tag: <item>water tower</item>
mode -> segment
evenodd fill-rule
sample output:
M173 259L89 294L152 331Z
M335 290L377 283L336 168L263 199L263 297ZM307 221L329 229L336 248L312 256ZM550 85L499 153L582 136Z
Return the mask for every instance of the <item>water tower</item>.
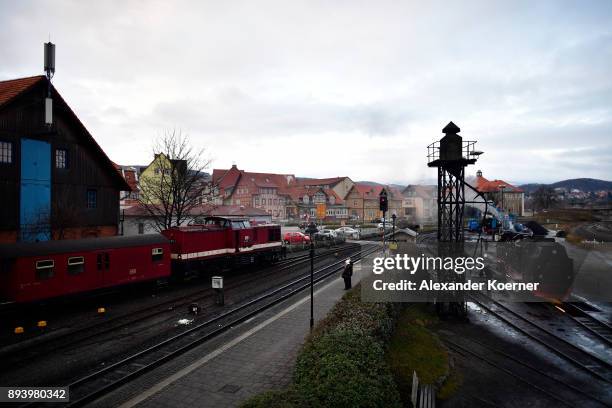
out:
M465 201L465 168L469 165L474 164L481 152L474 150L475 141L464 141L459 134L460 128L451 121L446 126L442 131L445 135L441 140L428 146L428 167L438 167L438 224L437 237L439 242L463 242L463 217Z
M428 167L436 167L438 171L437 196L438 222L437 232L438 246L438 257L450 257L465 256L463 247L464 239L463 217L465 202L465 168L469 165L474 164L481 152L474 150L476 141L465 141L459 134L460 128L451 121L446 126L442 131L445 135L441 140L428 146ZM463 291L447 292L441 297L436 299L436 306L440 314L450 314L464 316L467 312ZM465 275L450 271L437 271L437 280L445 282L463 282Z

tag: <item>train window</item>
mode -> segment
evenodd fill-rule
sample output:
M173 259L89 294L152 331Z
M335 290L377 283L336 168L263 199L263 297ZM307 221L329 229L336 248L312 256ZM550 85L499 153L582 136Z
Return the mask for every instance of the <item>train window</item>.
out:
M273 241L279 241L280 239L280 229L276 228L269 228L268 231L268 241L272 242Z
M80 256L76 257L69 257L68 260L67 271L69 275L77 275L83 272L84 272L84 258L83 256Z
M248 221L243 221L243 224L245 228L250 228L251 226L250 222Z
M36 280L43 280L52 278L54 275L54 260L44 260L36 262Z
M207 219L204 224L206 225L219 227L221 228L225 228L229 226L228 223L228 221L223 219Z
M152 261L155 262L163 260L163 248L153 248L152 251Z

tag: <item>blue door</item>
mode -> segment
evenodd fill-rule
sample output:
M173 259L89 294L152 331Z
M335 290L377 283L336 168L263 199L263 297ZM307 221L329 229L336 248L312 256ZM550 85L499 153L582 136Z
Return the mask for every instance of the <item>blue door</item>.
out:
M50 204L51 192L51 149L49 143L40 141L22 138L21 143L21 171L20 206L20 225L22 241L44 241L51 239L50 222L51 208Z

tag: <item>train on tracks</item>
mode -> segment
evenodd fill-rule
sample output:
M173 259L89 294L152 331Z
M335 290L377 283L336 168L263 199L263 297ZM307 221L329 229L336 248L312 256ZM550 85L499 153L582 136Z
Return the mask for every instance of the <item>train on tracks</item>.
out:
M31 243L22 242L0 245L0 297L4 303L26 303L152 280L166 280L172 277L181 279L188 275L221 267L227 268L240 264L277 261L281 246L281 230L279 225L272 224L252 225L247 219L231 219L220 217L206 217L201 224L171 228L158 234L50 241Z
M571 291L575 276L573 260L568 255L564 246L551 238L527 238L514 241L504 242L499 242L497 246L497 269L502 272L509 281L516 282L539 282L538 289L534 292L534 296L550 299L565 299Z

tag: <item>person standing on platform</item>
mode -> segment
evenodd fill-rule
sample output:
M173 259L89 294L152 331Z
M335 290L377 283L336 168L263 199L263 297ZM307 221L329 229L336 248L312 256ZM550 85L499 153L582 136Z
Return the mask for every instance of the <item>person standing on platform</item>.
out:
M342 274L342 278L344 279L345 286L344 290L347 290L352 288L352 287L353 264L349 257L346 261L344 270Z

